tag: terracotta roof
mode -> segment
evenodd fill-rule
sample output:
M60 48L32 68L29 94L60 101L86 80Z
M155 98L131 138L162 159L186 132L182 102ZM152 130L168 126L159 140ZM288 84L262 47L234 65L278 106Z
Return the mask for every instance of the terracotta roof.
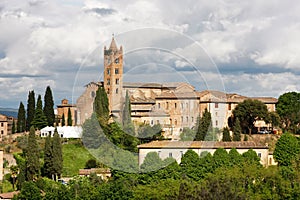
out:
M0 198L3 199L11 199L15 196L13 195L17 195L21 192L19 191L14 191L12 192L4 193L0 194Z
M155 98L158 99L169 98L174 99L182 99L195 98L199 98L198 93L196 92L177 92L171 91L168 91L164 92L160 95Z
M185 84L182 82L175 82L159 83L154 83L156 82L150 83L134 82L124 82L123 85L124 88L159 88L157 89L165 88L174 89L181 85L181 84Z
M246 149L244 148L250 149L251 148L255 149L260 148L266 149L269 147L268 146L256 143L251 141L231 142L220 142L200 141L154 141L149 143L138 145L139 150L140 149L147 148L194 148L198 149L209 148L213 149L220 148L241 148Z

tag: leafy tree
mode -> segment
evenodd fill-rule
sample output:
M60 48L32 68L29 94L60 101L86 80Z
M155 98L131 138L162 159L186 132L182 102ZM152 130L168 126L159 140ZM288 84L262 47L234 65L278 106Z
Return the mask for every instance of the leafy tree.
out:
M27 180L32 181L30 180L34 180L38 177L40 173L39 150L39 149L35 134L35 130L33 126L32 126L29 133L26 151L25 156L26 154L26 170Z
M107 95L105 91L104 87L99 87L97 91L96 92L96 96L94 102L94 110L96 114L96 115L99 120L101 126L106 126L108 122L109 118L109 103Z
M65 126L65 116L63 112L62 116L62 120L61 123L62 121L61 125L64 126Z
M283 93L278 99L278 102L276 106L276 111L279 115L281 119L283 128L287 131L291 131L295 132L298 128L300 120L300 93L294 92Z
M250 149L248 151L243 153L242 155L244 159L244 161L248 164L253 164L258 166L262 165L260 163L260 159L254 150Z
M63 165L62 146L60 137L58 133L56 127L55 129L52 142L52 153L53 151L52 158L52 169L53 167L52 175L54 176L54 180L56 180L56 178L60 178L62 172L63 166Z
M163 162L159 156L156 152L149 152L146 156L144 160L144 161L140 167L141 171L144 172L148 172L155 171L163 167Z
M17 199L22 200L26 199L35 200L41 200L42 198L40 190L35 184L34 182L30 181L31 182L26 182L24 183L19 195L18 194Z
M279 166L291 166L293 160L295 160L300 152L300 147L298 139L294 136L289 133L284 133L279 139L276 144L274 152L274 154L273 154L276 161L277 161Z
M244 141L248 141L248 136L246 135L244 135Z
M135 135L134 126L132 123L131 118L131 105L130 98L128 92L128 90L126 90L126 93L124 105L122 115L122 120L123 130L126 131L124 132L133 136Z
M226 126L223 130L223 136L222 141L231 141L230 133L228 128Z
M36 128L40 130L41 129L47 126L48 122L47 124L47 119L43 112L42 105L41 95L39 95L38 98L36 107L35 112L34 118L32 122L32 125Z
M228 154L229 156L230 163L232 166L237 165L241 165L243 161L243 159L242 155L238 153L238 151L234 148L232 148L229 152Z
M197 120L196 131L197 129L196 134L195 140L198 141L204 141L207 134L211 127L211 114L206 108L201 118L199 117Z
M83 143L86 148L96 149L99 148L102 142L103 132L103 131L97 119L97 117L95 113L93 113L91 117L85 121L82 127L83 129L82 135L82 139ZM101 136L102 134L102 138Z
M53 126L54 124L55 119L54 108L54 103L52 93L50 86L47 86L45 93L44 100L44 109L43 111L47 119L48 126Z
M44 163L43 167L44 171L44 176L49 177L47 178L52 178L53 164L53 153L52 144L51 135L50 133L48 137L46 137L44 151Z
M230 159L228 154L226 150L222 148L218 148L214 153L213 155L214 165L216 168L223 167L228 167L230 164Z
M272 126L272 131L274 128L275 127L280 126L280 119L281 121L280 117L277 112L269 112L269 122L270 122Z
M19 107L18 111L18 115L17 128L17 132L19 133L25 131L26 127L25 111L24 106L22 102L21 101Z
M182 170L184 176L186 176L193 179L194 180L200 180L200 179L202 176L202 172L203 171L199 170L200 160L199 156L196 152L192 150L189 150L182 156L180 166Z
M146 143L155 140L160 140L164 137L161 135L162 129L162 128L160 124L156 124L153 126L148 125L150 124L143 124L139 126L137 133L141 143Z
M254 128L255 121L259 119L266 120L268 117L268 110L266 105L262 102L257 100L247 99L248 100L244 100L241 104L240 102L233 111L233 114L235 118L239 118L239 119L241 123L242 130L247 130L249 135L251 135L251 133Z
M35 112L35 95L34 90L30 91L29 91L27 103L27 115L26 126L26 130L29 131L32 124L31 124L34 118Z
M68 112L67 125L70 126L72 126L72 122L73 124L72 120L72 116L70 108L69 107Z
M94 159L90 159L86 162L85 167L87 169L96 168L97 166L97 161L93 158Z
M240 122L239 118L236 118L235 123L234 121L233 132L233 141L241 141L241 136L242 132L240 124Z
M180 140L183 141L193 141L195 137L195 131L187 127L184 127L182 133L180 135Z

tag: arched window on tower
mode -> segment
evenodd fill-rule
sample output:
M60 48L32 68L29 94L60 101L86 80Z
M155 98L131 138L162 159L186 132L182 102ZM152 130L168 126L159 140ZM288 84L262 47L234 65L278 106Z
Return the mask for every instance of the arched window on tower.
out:
M118 94L118 88L116 88L116 94Z

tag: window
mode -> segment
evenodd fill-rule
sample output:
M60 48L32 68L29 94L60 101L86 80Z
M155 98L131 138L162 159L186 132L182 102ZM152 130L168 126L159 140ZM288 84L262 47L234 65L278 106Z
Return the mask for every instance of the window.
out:
M261 154L262 153L258 152L258 157L261 158Z
M2 136L4 133L4 131L2 129L1 132Z
M116 94L118 94L118 88L116 88Z
M172 152L170 152L169 155L170 158L172 158Z
M110 69L107 69L107 74L110 75Z
M181 158L182 158L184 154L183 155L183 151L180 151Z
M177 107L177 103L174 104L176 110Z
M216 126L218 126L218 120L215 121Z
M166 108L168 111L169 107L169 102L166 102Z
M188 115L186 118L186 122L188 122Z
M177 121L176 118L174 122L175 126L177 125Z
M158 105L159 110L161 106L159 102Z
M218 103L215 103L215 108L218 108Z
M4 125L4 123L1 123L1 127L5 126Z
M110 79L107 79L107 85L110 85Z
M151 125L155 124L154 123L152 119L151 121Z
M229 110L233 109L231 107L231 103L229 103L228 106L228 110Z
M116 64L119 63L119 58L116 58L115 61Z
M107 94L111 93L110 92L109 88L108 90L107 88Z
M95 96L95 91L92 91L91 93L91 97L94 98Z
M194 117L192 117L191 121L194 122Z
M118 85L119 85L119 81L118 77L115 81L115 84Z
M115 70L115 74L119 74L119 69L117 67Z
M181 121L183 124L183 116L181 116Z
M269 161L269 165L273 164L272 163L272 158L270 156Z
M215 112L215 116L217 117L218 116L218 112Z

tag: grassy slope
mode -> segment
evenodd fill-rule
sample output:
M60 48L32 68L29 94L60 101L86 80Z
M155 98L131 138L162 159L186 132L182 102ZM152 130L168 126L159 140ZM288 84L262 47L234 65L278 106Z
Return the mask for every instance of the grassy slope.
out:
M72 141L67 144L64 144L63 147L63 172L62 176L67 177L78 175L79 169L83 169L85 167L85 163L90 159L93 158L93 157L84 146L83 146L77 142L73 141Z

